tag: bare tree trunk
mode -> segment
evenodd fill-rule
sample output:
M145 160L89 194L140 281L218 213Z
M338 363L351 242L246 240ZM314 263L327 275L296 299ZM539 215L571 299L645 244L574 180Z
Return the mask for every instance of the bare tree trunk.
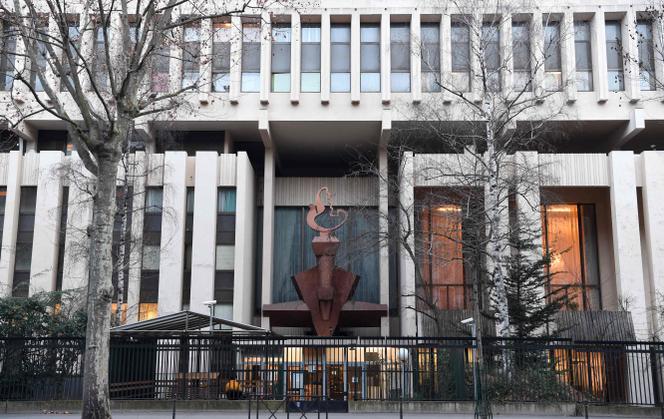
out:
M125 268L128 264L127 257L126 246L128 238L128 232L129 194L129 173L128 175L129 166L128 161L129 157L129 153L124 153L123 157L124 177L122 203L121 236L119 242L118 255L116 263L117 277L117 300L115 314L115 325L122 325L122 306L124 302L125 278Z
M91 419L111 418L108 379L111 312L111 305L114 291L112 281L113 264L112 257L112 233L116 208L115 197L118 160L111 153L98 161L98 172L96 182L96 192L93 199L93 219L91 229L91 257L89 263L89 279L87 309L88 316L86 333L85 370L83 388L83 403L82 418Z

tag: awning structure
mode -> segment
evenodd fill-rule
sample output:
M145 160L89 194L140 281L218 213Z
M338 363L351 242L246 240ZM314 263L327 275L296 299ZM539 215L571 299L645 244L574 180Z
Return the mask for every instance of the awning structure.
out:
M383 304L379 304L357 301L348 301L343 305L340 316L339 327L380 327L381 317L387 315L387 306ZM290 302L267 304L263 306L263 314L270 318L270 322L271 326L298 327L312 327L311 313L306 304L302 301L290 301Z
M209 315L194 312L187 310L151 319L123 325L112 328L111 332L178 332L197 331L201 329L209 327L211 319ZM228 320L216 317L212 317L212 324L219 326L228 326L245 331L260 332L267 333L268 331L260 327Z

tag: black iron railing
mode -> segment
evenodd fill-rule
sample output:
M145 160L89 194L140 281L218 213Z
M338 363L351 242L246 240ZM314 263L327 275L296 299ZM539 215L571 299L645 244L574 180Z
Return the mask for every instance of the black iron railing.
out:
M227 399L286 400L295 407L312 401L345 402L352 400L375 400L470 401L474 399L473 363L477 361L472 338L333 338L259 336L234 333L171 335L142 333L117 336L112 339L109 374L111 397L115 399L208 400ZM483 363L480 369L481 387L492 400L521 402L538 401L651 405L660 405L664 399L663 384L664 343L636 342L576 342L568 340L510 340L486 339L484 343ZM81 398L84 343L83 338L52 338L32 339L0 338L0 400L73 400Z

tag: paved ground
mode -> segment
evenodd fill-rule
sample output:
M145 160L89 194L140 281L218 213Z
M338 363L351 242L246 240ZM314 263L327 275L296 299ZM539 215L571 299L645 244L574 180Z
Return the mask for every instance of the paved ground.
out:
M216 412L212 411L202 412L190 412L184 411L175 413L177 418L218 419L247 419L247 412ZM71 419L81 416L76 412L69 412L68 414L54 413L6 414L0 412L0 419L29 419L54 418ZM173 417L171 412L162 411L158 412L138 412L116 411L112 417L119 419L147 419L160 418L169 419ZM329 414L328 419L399 419L399 412L392 414L381 413L343 414ZM472 419L473 415L447 414L404 414L405 419ZM550 419L555 416L509 415L496 415L496 418L505 419ZM592 419L638 418L638 416L591 416ZM259 419L270 419L268 412L261 412ZM306 419L318 419L317 413L308 413ZM291 413L290 418L295 419L305 419L296 413ZM277 414L275 419L286 419L286 414ZM251 419L256 419L255 412L253 412ZM321 414L320 418L325 419L325 415Z

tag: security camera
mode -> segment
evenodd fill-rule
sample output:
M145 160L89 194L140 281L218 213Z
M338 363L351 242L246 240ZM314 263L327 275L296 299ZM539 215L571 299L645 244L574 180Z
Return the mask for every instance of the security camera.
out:
M460 321L460 323L465 325L472 324L474 322L474 318L470 317L471 318L467 318Z

